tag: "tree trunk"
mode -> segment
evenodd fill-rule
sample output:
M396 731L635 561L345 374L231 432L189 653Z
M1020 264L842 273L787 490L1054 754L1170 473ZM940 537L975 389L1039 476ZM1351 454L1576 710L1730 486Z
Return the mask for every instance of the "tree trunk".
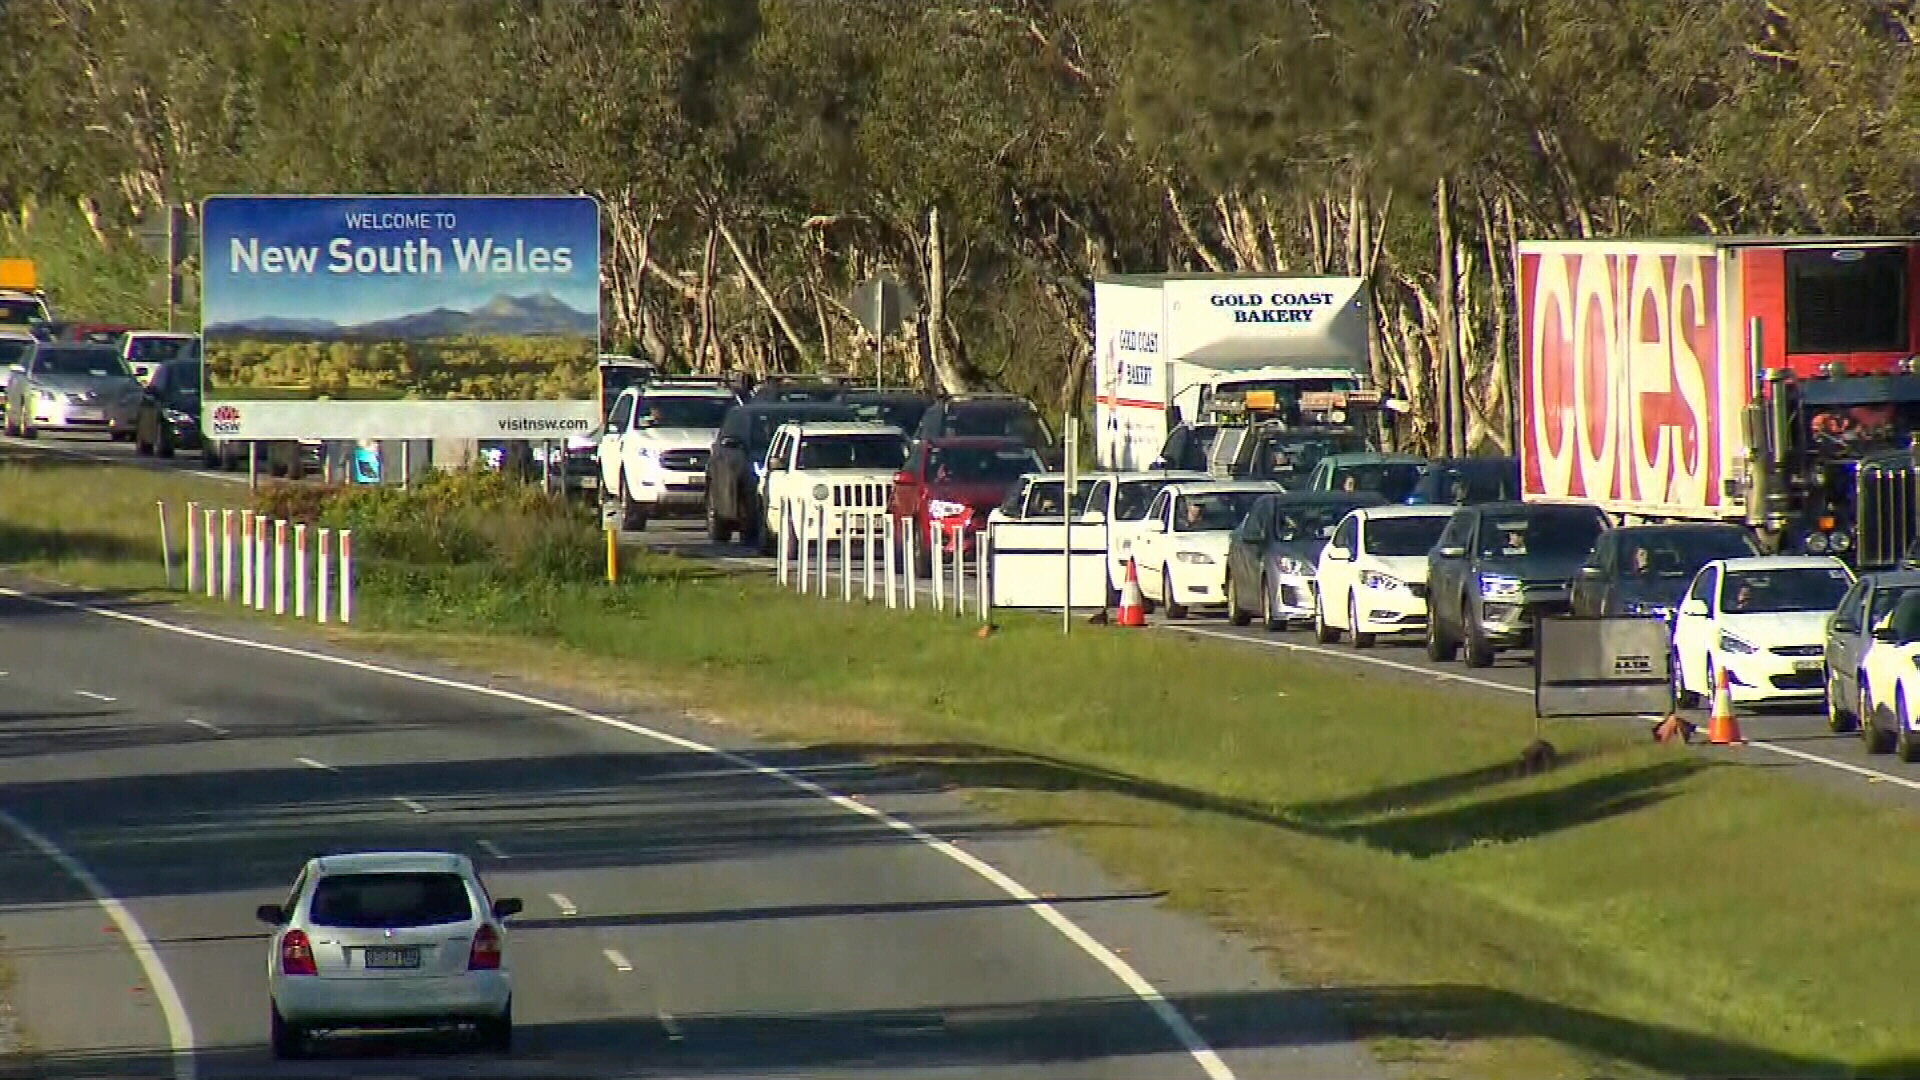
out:
M728 246L747 282L766 308L798 358L804 362L808 351L784 312L780 308L761 276L751 264L744 251L725 221L716 219L716 230Z
M1455 439L1461 403L1458 398L1458 389L1462 382L1455 377L1458 360L1455 300L1455 290L1457 282L1449 179L1442 175L1436 182L1434 199L1437 242L1435 277L1434 310L1437 322L1433 335L1440 426L1439 453L1443 456L1459 456Z
M927 293L926 329L926 357L941 389L950 394L964 393L969 389L968 380L944 346L944 329L946 325L946 300L947 292L944 237L939 209L936 205L928 210L925 249Z
M719 371L719 365L712 362L718 349L715 335L714 316L714 295L713 272L718 240L717 228L709 227L704 244L698 290L698 334L693 356L691 360L693 370L701 372Z

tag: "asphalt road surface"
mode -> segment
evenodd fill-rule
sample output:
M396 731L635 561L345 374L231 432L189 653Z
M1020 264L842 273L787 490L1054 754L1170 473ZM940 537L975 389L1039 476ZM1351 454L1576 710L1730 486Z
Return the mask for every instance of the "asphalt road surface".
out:
M712 1077L1355 1078L1381 1075L1361 1051L1339 1039L1314 994L1277 985L1252 952L1113 883L1056 841L990 820L913 778L790 752L755 752L766 769L712 750L715 735L667 715L619 716L551 705L507 678L490 682L518 698L326 660L283 644L272 650L164 628L185 615L118 606L119 619L0 594L0 949L16 978L8 992L39 1052L20 1076L246 1080L270 1077ZM341 1042L315 1062L273 1063L266 1049L266 931L251 915L259 904L280 901L301 861L318 852L374 848L449 848L474 856L493 892L527 901L511 935L520 1043L512 1060L492 1060L446 1044L399 1037Z

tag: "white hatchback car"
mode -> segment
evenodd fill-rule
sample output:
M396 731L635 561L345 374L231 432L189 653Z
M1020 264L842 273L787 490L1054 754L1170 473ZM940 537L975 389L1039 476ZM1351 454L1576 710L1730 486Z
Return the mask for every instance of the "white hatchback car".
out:
M524 909L518 898L492 900L469 859L459 854L424 852L372 852L321 856L305 863L285 904L260 906L257 917L275 927L268 956L272 1048L276 1058L302 1057L312 1031L471 1025L488 1050L510 1053L512 1041L512 993L503 920Z
M1843 561L1830 556L1755 556L1711 561L1697 573L1675 618L1673 634L1674 666L1682 705L1711 700L1722 671L1727 675L1730 697L1737 704L1821 699L1826 690L1825 647L1828 620L1856 578Z
M1345 631L1355 647L1371 647L1379 635L1424 631L1428 616L1427 593L1428 553L1448 526L1456 507L1385 505L1355 508L1342 520L1321 552L1316 569L1318 603L1315 614L1316 641L1330 645Z

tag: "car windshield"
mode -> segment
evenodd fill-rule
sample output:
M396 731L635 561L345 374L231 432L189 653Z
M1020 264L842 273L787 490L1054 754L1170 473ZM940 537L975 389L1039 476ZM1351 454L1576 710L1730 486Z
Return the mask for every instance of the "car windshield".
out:
M911 399L849 399L846 403L860 421L883 424L899 428L904 431L916 430L924 413L929 406L928 401Z
M1166 480L1136 480L1119 483L1115 495L1115 520L1136 521L1145 519L1155 496L1168 485Z
M190 354L191 337L168 337L135 338L130 342L128 359L144 363L159 363L182 358Z
M1920 587L1915 585L1900 585L1896 586L1881 586L1873 591L1867 624L1868 628L1874 627L1892 614L1900 599Z
M1486 557L1583 556L1589 554L1607 522L1599 512L1570 508L1537 508L1530 512L1490 516L1481 521L1479 536L1479 554Z
M1510 462L1503 460L1490 460L1483 463L1458 464L1439 467L1428 474L1421 485L1430 491L1434 502L1458 505L1514 500L1519 498L1518 469Z
M1382 517L1369 520L1365 523L1363 545L1366 553L1386 557L1415 556L1425 555L1435 544L1449 522L1449 517L1436 515L1412 517Z
M1179 497L1174 520L1174 532L1187 532L1231 531L1239 525L1255 501L1266 492L1255 490L1239 491L1207 492L1186 494Z
M636 413L636 425L645 428L719 428L728 409L735 403L731 398L714 396L658 397L641 397Z
M801 470L874 470L897 469L904 463L909 445L903 436L892 434L868 435L823 435L803 439L799 451L797 467Z
M1059 515L1061 494L1064 489L1064 479L1036 480L1029 487L1026 518L1054 517ZM1087 512L1089 500L1096 481L1090 480L1079 480L1076 486L1072 509L1072 514L1077 517Z
M33 362L33 374L40 375L82 376L100 378L113 377L130 378L130 372L118 354L110 350L99 348L40 348Z
M928 452L927 477L935 483L978 484L1010 484L1026 474L1044 469L1044 464L1032 450L1024 447L933 447Z
M1039 418L1031 407L1023 405L955 407L951 410L948 434L963 436L1005 437L1016 438L1031 446L1043 446L1049 441L1049 436Z
M310 925L357 929L379 929L441 925L468 921L473 914L466 883L459 874L441 872L381 873L331 875L319 879L309 906L308 921Z
M1742 529L1655 532L1642 536L1630 536L1623 541L1619 561L1621 577L1629 580L1690 579L1707 563L1719 559L1747 557L1759 554L1757 548Z
M1335 471L1335 489L1348 492L1360 491L1377 493L1389 502L1399 502L1405 499L1419 482L1424 466L1416 463L1368 463L1339 466Z
M1272 540L1280 542L1328 539L1341 520L1354 509L1364 504L1356 501L1350 502L1283 505L1276 507Z
M1721 588L1721 610L1728 614L1752 614L1833 610L1852 583L1848 573L1840 567L1802 567L1787 569L1728 572Z
M0 298L0 324L11 325L27 325L33 322L47 320L47 312L43 304L35 299L9 298Z

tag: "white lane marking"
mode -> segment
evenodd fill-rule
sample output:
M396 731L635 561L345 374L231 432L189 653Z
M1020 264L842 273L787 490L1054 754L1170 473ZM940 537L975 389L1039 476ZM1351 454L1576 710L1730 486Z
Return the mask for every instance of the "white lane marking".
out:
M486 854L497 860L510 860L510 856L503 851L492 841L485 839L477 840L477 846Z
M390 800L415 814L427 814L429 809L417 801L409 798L395 796Z
M170 466L130 459L25 441L11 436L0 437L0 444L40 453L56 454L113 466L141 468L152 472L171 473L233 484L247 483L249 478L182 466Z
M112 922L132 952L161 1008L170 1046L174 1080L195 1080L197 1073L194 1056L196 1041L190 1018L177 989L145 930L123 903L112 895L91 871L37 830L5 810L0 810L0 823L57 866L83 888Z
M311 769L333 772L339 772L337 768L309 757L296 757L295 761L304 766Z
M1291 642L1267 640L1198 627L1164 625L1165 629L1195 636L1296 652L1308 653L1351 662L1396 670L1440 680L1453 681L1480 688L1527 695L1533 695L1533 689L1455 673L1438 671L1403 662ZM1742 744L1787 757L1920 792L1920 781L1764 740L1754 739ZM1638 719L1657 723L1665 717L1644 713Z
M100 702L109 703L116 702L116 698L82 689L73 691L76 695Z
M70 610L180 636L309 661L508 702L594 723L679 749L707 755L814 796L885 827L920 844L967 869L1028 909L1085 955L1103 967L1159 1020L1209 1080L1238 1080L1235 1074L1173 1003L1130 964L1028 888L971 853L914 825L806 779L739 754L623 719L522 693L294 647L242 638L146 616L0 587L0 595L59 609Z
M227 730L202 719L187 717L182 722L201 729L213 735L222 736L227 734Z
M0 671L0 677L7 677L10 673L6 671Z
M657 1013L657 1018L659 1022L671 1041L677 1042L684 1040L684 1035L675 1017L666 1011L662 1010Z
M560 912L562 916L571 917L577 915L577 908L569 898L559 893L550 893L549 898Z
M603 955L616 970L622 972L629 972L633 970L632 965L620 951L609 948L603 950Z

